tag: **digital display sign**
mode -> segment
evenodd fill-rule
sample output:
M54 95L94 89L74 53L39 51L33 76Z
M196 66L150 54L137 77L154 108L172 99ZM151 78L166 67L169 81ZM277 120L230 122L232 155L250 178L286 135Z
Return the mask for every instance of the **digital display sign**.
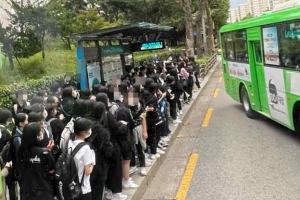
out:
M164 49L165 47L164 41L152 41L154 42L150 42L134 43L132 45L132 50L135 51L144 51L155 50Z

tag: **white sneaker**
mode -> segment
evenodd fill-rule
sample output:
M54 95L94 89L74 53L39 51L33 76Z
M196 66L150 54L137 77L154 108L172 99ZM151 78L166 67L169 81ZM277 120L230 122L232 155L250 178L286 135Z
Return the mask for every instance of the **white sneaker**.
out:
M160 157L160 154L156 153L158 154L151 154L151 160L155 160Z
M140 172L141 176L146 176L147 174L146 168L145 167L141 167L141 168Z
M179 110L179 114L182 115L183 113L183 111L181 110Z
M134 167L130 167L129 174L132 174L138 171L138 169L135 165Z
M166 150L165 146L164 148L163 145L160 143L158 143L158 148L162 150Z
M161 137L161 140L165 142L169 142L170 140L171 139L167 136L163 137Z
M145 166L148 167L152 166L152 162L148 162L146 159L145 164Z
M148 153L147 153L145 153L145 157L146 159L151 157L150 156Z
M127 199L127 195L120 193L114 193L116 194L112 194L111 199L112 200L126 200Z
M132 181L128 181L130 180L126 181L122 181L122 185L124 189L134 189L138 188L138 185L136 184Z
M111 190L106 190L104 195L107 197L105 198L109 200L112 199L112 195L113 195Z
M179 119L176 119L173 123L177 124L181 124L183 122Z
M157 149L157 153L162 155L166 153L162 150L158 148Z

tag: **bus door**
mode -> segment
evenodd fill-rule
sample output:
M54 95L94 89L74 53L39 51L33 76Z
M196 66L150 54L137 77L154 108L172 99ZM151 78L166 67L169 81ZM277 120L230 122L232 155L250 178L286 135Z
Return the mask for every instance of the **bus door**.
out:
M257 87L259 96L260 97L256 99L258 100L259 99L261 107L261 111L262 111L267 114L269 114L269 109L267 97L265 81L263 65L263 56L261 42L262 41L258 40L256 41L251 41L250 44L252 48L252 54L253 58L250 64L254 66L256 74L255 72L256 77L255 79L257 83Z
M263 57L262 45L261 36L261 29L260 27L257 27L253 28L247 29L247 36L249 51L249 60L251 71L251 77L253 86L254 100L255 103L257 107L256 108L264 113L269 114L269 109L267 96L266 89L265 78L264 74Z

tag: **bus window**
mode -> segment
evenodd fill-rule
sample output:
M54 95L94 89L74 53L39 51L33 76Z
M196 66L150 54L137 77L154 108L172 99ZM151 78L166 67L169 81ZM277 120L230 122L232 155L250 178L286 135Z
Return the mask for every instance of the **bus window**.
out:
M235 58L234 44L232 35L231 33L227 33L225 34L224 35L224 40L223 40L225 45L224 46L225 59L228 60L234 60Z
M244 31L238 31L233 35L235 36L234 39L235 48L236 60L238 61L242 61L247 62L248 60L247 44L246 37L246 32Z
M285 67L300 69L300 21L295 21L291 22L285 22L279 25L278 31L279 29L280 56L281 64Z
M255 61L258 63L262 63L262 60L261 47L259 42L254 42L253 45L254 45Z

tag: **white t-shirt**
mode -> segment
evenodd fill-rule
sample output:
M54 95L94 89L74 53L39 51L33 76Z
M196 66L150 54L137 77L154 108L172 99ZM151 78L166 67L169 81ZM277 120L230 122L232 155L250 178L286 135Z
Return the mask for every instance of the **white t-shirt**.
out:
M95 162L95 152L91 149L89 145L84 145L76 154L74 157L75 163L78 170L79 183L80 182L81 182L84 171L84 167L91 164L93 165L97 164ZM90 177L90 175L84 175L84 177L82 185L82 194L86 194L91 192ZM84 142L81 140L76 140L74 141L70 140L68 146L69 150L68 151L74 150L79 143Z

